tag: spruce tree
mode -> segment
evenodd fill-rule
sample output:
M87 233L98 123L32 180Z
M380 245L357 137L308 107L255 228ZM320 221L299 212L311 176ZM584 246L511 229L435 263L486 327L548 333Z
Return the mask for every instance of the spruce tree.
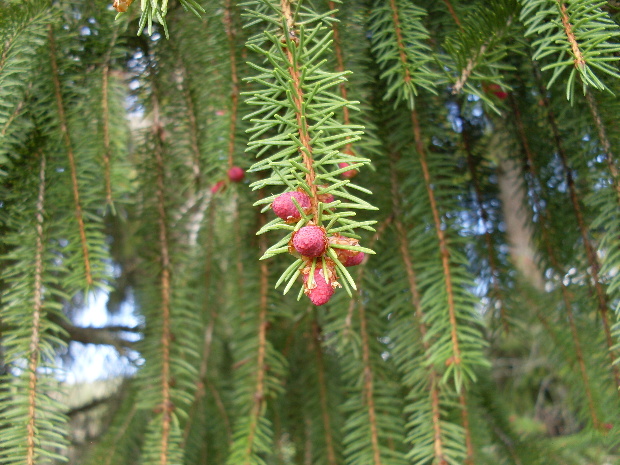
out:
M89 1L7 0L0 9L0 464L31 465L49 463L176 465L220 464L237 465L315 464L340 465L606 464L619 462L620 314L620 175L619 171L620 9L617 2L592 0L367 0L269 0ZM75 408L68 402L62 368L71 341L109 346L134 354L134 369L106 398ZM108 296L109 315L131 303L139 326L80 327L73 317L95 294ZM74 415L97 410L90 418L101 431L88 447L77 448Z

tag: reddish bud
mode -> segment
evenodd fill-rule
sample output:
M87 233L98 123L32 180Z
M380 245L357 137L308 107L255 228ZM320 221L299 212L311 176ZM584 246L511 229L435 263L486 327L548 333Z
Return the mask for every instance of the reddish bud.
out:
M310 268L305 269L303 276L305 294L309 297L313 304L319 306L326 304L330 299L334 292L333 286L329 283L330 279L325 280L324 271L321 265L317 263L312 282L309 282ZM330 269L327 274L331 274Z
M296 233L293 234L292 243L295 250L300 254L307 257L319 257L325 252L328 242L325 231L322 227L311 225L300 228Z
M358 174L358 170L356 169L352 169L341 173L341 176L345 178L346 179L350 179L357 175ZM338 165L340 169L350 166L350 164L346 162L342 162L338 164Z
M497 97L501 100L503 100L507 98L508 97L508 93L503 90L500 85L493 83L489 85L488 85L487 89L491 92Z
M343 266L348 267L355 266L361 264L365 257L365 253L357 251L359 252L355 252L355 255L346 255L344 260L341 260Z
M221 180L219 181L211 187L211 192L212 194L216 194L217 192L221 191L225 184L225 181Z
M342 249L337 247L334 247L339 260L346 267L355 266L360 264L364 260L365 256L363 252L346 249ZM332 245L356 246L360 245L357 239L346 237L337 233L329 237L329 243Z
M302 209L305 211L311 208L310 198L305 193L297 191L292 192L286 192L276 197L272 204L272 209L277 216L285 220L298 220L302 217L292 199L294 198Z
M240 182L244 179L245 173L245 171L241 168L237 166L233 166L233 167L229 169L228 174L230 181L235 182Z
M334 201L334 196L330 193L327 193L323 194L318 194L317 197L318 201L324 203L324 204L328 204ZM326 188L329 186L325 185L319 185L318 188Z

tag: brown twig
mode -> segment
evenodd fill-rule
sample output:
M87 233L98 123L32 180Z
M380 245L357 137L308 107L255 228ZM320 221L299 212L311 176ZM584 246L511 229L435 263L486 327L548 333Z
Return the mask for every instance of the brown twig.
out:
M341 43L339 23L338 21L333 21L332 24L334 53L336 58L336 70L340 73L346 71ZM348 95L345 81L342 81L339 85L340 94L344 101L348 101ZM346 126L350 125L350 117L348 105L343 105L343 121ZM329 0L328 5L329 9L333 11L336 9L336 5L333 0ZM346 144L344 151L346 153L352 154L351 144ZM335 18L334 14L331 16Z
M109 47L104 57L102 73L102 109L103 131L104 152L103 156L104 170L104 178L106 198L106 202L110 207L112 204L111 167L111 161L112 155L111 150L109 124L109 115L108 94L110 70L110 62L112 50L114 48L118 35L118 25L115 21L113 28L113 32Z
M560 0L556 0L560 7L562 24L564 28L564 31L572 50L574 58L574 63L575 67L579 71L585 67L586 63L584 59L578 43L574 34L570 20L565 3Z
M462 25L459 18L450 1L448 0L444 0L444 2L452 18L459 28L461 30L463 30Z
M180 448L184 448L192 426L194 416L197 410L197 407L205 393L205 385L207 381L208 367L209 358L211 351L214 330L217 319L217 314L214 306L210 306L210 300L207 295L203 301L203 306L202 310L205 314L210 313L210 319L204 334L203 344L198 376L198 384L191 407L188 412L189 417L183 432L183 440ZM212 241L208 240L205 246L205 276L203 284L206 293L208 293L211 287L212 266L211 251ZM212 237L213 227L215 216L215 209L212 203L209 206L209 216L207 225L207 229L206 237Z
M469 419L469 414L466 395L466 390L464 387L460 394L459 399L459 403L461 407L462 422L465 433L466 454L465 465L474 465L475 462L474 457L474 450Z
M11 115L7 120L1 132L0 133L0 137L4 137L8 128L17 117L20 113L24 106L24 100L20 101Z
M267 265L267 261L260 261L260 278L258 328L258 345L256 363L256 382L253 395L254 403L251 412L251 422L247 442L247 446L245 454L245 465L251 464L251 457L254 444L254 439L265 398L266 355L267 345L267 332L268 322L267 318L268 302L268 277L269 271ZM264 234L259 237L259 245L261 256L267 249L267 240ZM260 227L266 225L266 215L262 212L259 216Z
M452 278L448 245L446 236L442 227L442 223L435 196L427 160L426 150L423 143L420 124L417 113L414 109L411 114L415 143L423 173L426 188L430 203L436 232L439 243L444 277L445 281L450 325L451 326L452 354L451 362L457 365L461 364L459 343L458 339L456 314L453 291Z
M474 69L477 64L477 61L480 56L484 55L488 47L488 43L484 42L479 49L472 57L468 59L466 66L462 69L461 74L457 80L452 88L452 94L455 95L461 92L467 81Z
M235 145L236 121L237 121L239 90L235 46L237 42L235 35L236 35L233 25L233 17L234 7L230 0L226 0L225 4L224 19L225 28L228 41L231 72L231 108L229 134L228 157L228 162L229 168L233 166L233 160Z
M48 35L50 47L50 59L52 70L52 78L54 85L58 114L60 122L60 129L68 156L72 185L75 208L75 213L78 224L84 263L86 281L89 287L93 285L93 281L89 256L89 251L84 221L77 176L77 170L73 148L69 133L59 78L58 67L56 57L56 46L51 24L48 28Z
M595 428L600 428L600 423L594 405L589 379L586 368L581 345L575 323L570 296L567 288L560 278L560 285L562 297L565 307L572 338L575 348L575 352L586 394L590 415ZM543 242L547 251L553 269L562 276L562 269L557 259L549 237L548 224L549 220L548 215L548 211L543 209L535 187L531 189L534 207L539 213L539 219ZM533 182L539 184L535 161L524 131L519 130L518 134L528 162L527 165ZM523 127L519 112L515 102L511 99L517 127Z
M368 411L368 420L370 425L371 437L371 442L373 453L373 465L382 465L381 453L379 446L378 428L376 414L376 410L374 398L374 384L373 371L370 362L370 337L368 333L366 313L364 304L360 301L358 304L360 319L360 327L362 347L362 359L364 367L363 372L363 393L365 397L365 401Z
M392 17L394 25L398 49L399 51L399 57L404 69L405 73L404 79L407 84L411 81L411 77L408 65L408 59L406 53L406 49L402 35L398 8L395 0L390 0L390 7L392 11Z
M207 377L205 381L206 386L208 387L212 395L215 402L217 408L223 421L227 436L228 444L231 445L232 443L232 433L231 422L220 394L215 386Z
M313 164L312 151L310 140L309 130L306 117L303 112L304 95L301 84L301 74L296 61L288 45L285 52L288 62L288 70L290 75L293 88L291 97L295 107L294 109L298 126L299 137L303 147L300 150L303 162L307 170L305 177L308 185L311 191L311 210L314 221L318 223L318 206L317 187L314 180L316 176ZM296 38L295 28L294 30L295 23L291 9L290 0L281 0L281 10L286 23L286 28L284 32L287 38ZM290 40L287 44L294 44L295 40Z
M169 438L171 426L171 418L170 413L173 407L171 397L170 353L171 337L170 321L171 317L170 310L171 291L170 286L170 270L171 266L169 252L167 224L167 216L165 206L165 166L163 156L163 127L159 117L159 106L155 99L153 114L153 126L156 138L154 151L156 164L157 187L156 198L157 202L160 256L161 275L161 308L162 332L160 341L162 350L161 358L162 368L161 378L162 398L162 430L160 460L160 465L166 465L168 461Z
M430 343L426 337L428 330L424 320L424 314L421 304L421 296L418 289L417 278L409 250L407 235L405 227L400 220L401 216L400 198L398 186L398 182L394 165L394 157L390 156L390 170L391 186L394 218L394 222L399 242L399 250L405 266L412 302L426 358L430 356ZM439 377L433 365L429 365L429 385L434 436L434 450L435 458L440 465L446 463L444 456L444 449L441 426L440 389Z
M584 219L571 167L569 165L568 156L564 148L558 124L548 98L546 90L537 67L536 68L536 76L550 125L555 143L561 162L568 188L570 199L577 222L578 227L586 253L589 266L587 273L591 275L597 299L597 304L601 317L605 337L617 392L620 396L620 370L616 362L616 354L614 350L614 344L611 332L609 318L609 306L606 293L600 280L599 272L601 267L595 250L590 239L589 231Z
M315 318L312 322L312 343L315 354L317 366L320 403L322 416L327 454L328 465L337 465L336 457L333 444L333 437L328 405L327 398L327 387L325 377L325 363L323 357L323 352L320 343L321 332L315 314Z
M34 287L31 340L30 341L28 370L29 374L27 431L26 448L26 465L35 465L37 440L36 416L37 400L37 368L39 363L41 322L43 311L43 285L42 278L43 272L44 232L43 228L46 179L46 157L40 150L39 188L36 206L36 241Z
M189 79L185 62L181 53L179 53L179 69L181 74L182 80L181 86L187 110L187 114L190 125L189 129L190 145L192 153L192 174L194 177L194 182L197 189L200 189L201 169L200 163L201 159L201 154L198 142L198 129L196 117L196 112L189 84Z

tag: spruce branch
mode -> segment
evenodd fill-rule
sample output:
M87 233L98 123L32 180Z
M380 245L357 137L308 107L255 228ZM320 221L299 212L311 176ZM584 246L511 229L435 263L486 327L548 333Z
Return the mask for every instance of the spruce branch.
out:
M0 30L0 177L8 174L5 170L11 166L11 159L17 156L18 151L14 149L20 146L26 138L27 132L19 122L18 116L28 113L28 108L26 104L26 97L32 87L35 78L37 58L40 48L47 42L47 26L55 20L54 11L46 4L35 2L29 2L18 9L9 7L4 13L6 18ZM11 16L10 12L19 13Z
M414 139L422 170L426 189L430 204L435 230L439 243L439 247L445 282L447 298L448 316L449 314L451 340L452 344L452 356L446 361L458 367L461 363L461 351L459 347L459 342L452 281L452 273L450 263L449 249L446 237L442 225L428 166L426 151L422 139L421 128L417 112L414 109L411 113L411 117L414 135ZM459 390L461 382L457 377L457 390Z
M270 222L258 231L258 235L273 230L283 229L290 232L275 245L269 248L262 258L292 251L292 235L305 226L323 228L327 243L323 251L317 256L303 256L300 268L289 268L277 283L288 281L287 291L300 273L304 276L304 291L310 296L315 286L314 277L309 275L318 268L323 274L327 286L339 287L338 278L345 276L344 286L350 293L351 281L342 263L337 242L343 236L352 243L349 251L359 251L355 228L371 229L372 221L362 222L350 219L354 214L353 209L376 209L360 198L349 193L347 189L356 189L369 194L369 191L346 180L338 181L336 176L369 163L368 159L354 156L340 149L359 140L363 128L339 123L334 118L335 112L352 104L331 92L331 88L342 84L346 72L330 73L321 69L325 61L321 59L331 43L332 31L324 32L326 15L316 13L297 2L295 12L290 1L261 0L250 4L255 8L246 14L257 22L267 21L270 29L249 40L248 47L264 57L266 67L250 63L260 74L247 80L258 85L258 90L246 93L249 97L246 103L260 107L247 117L254 123L247 151L255 151L264 158L253 165L252 171L271 170L270 176L253 183L252 188L258 189L268 186L285 186L284 194L288 192L306 193L309 205L303 208L297 203L299 221L294 228L285 223L295 221L293 216L284 216ZM274 201L278 195L272 195L254 204L265 205ZM263 14L261 9L270 12L270 16Z
M554 60L542 66L542 71L552 70L547 87L551 88L554 82L566 71L570 70L566 83L566 98L572 102L576 83L581 81L584 94L588 86L600 90L611 90L597 74L602 73L614 78L620 78L616 65L620 58L616 55L620 50L620 28L601 7L606 3L599 0L584 0L576 2L537 0L519 0L523 6L520 17L527 28L526 35L538 37L531 43L534 50L534 61L548 57Z
M91 267L89 247L84 219L82 203L80 197L80 190L78 182L76 162L73 146L69 132L60 82L56 55L57 55L53 29L50 24L48 27L48 39L50 47L49 55L50 57L57 109L62 137L68 159L71 176L72 190L74 202L75 214L79 231L86 283L89 288L95 283L91 273Z
M350 301L347 306L342 305L334 307L338 313L332 316L335 326L326 328L326 332L336 331L338 336L336 339L344 376L349 390L355 395L349 395L343 406L346 417L344 429L345 435L343 440L345 460L353 465L371 464L376 465L403 465L406 461L403 445L404 439L404 422L401 414L403 406L396 385L392 383L395 373L390 359L384 360L381 355L385 347L379 343L379 334L385 334L384 324L386 320L381 316L384 302L377 302L369 297L377 291L378 282L369 261L364 261L358 267L355 279L362 287L357 293L359 298ZM389 217L381 223L368 245L374 248L381 242L393 219Z
M505 2L492 1L473 10L463 23L455 37L448 39L445 44L446 49L453 59L459 74L452 87L452 95L459 94L465 87L470 92L479 96L493 107L493 103L470 81L474 79L485 83L497 80L498 73L508 68L502 62L510 49L514 45L504 42L509 34L518 5L516 0ZM458 19L455 15L455 22L459 24Z
M427 398L430 402L432 433L427 442L412 439L420 433L414 428L410 429L411 433L408 439L412 444L410 455L419 457L425 454L433 457L434 461L441 464L448 464L447 459L454 452L443 442L450 437L446 429L446 422L442 417L442 411L446 410L447 405L442 405L442 390L447 390L449 386L441 385L441 377L434 365L430 361L430 356L432 352L428 328L422 304L417 275L413 265L413 261L409 248L409 241L405 226L402 221L402 210L400 196L400 189L395 166L395 156L390 154L390 177L394 220L400 255L405 268L411 301L413 321L405 315L398 326L402 329L401 324L415 328L419 333L425 364L417 363L406 346L410 346L409 337L395 337L395 356L403 377L403 382L409 390L408 399L413 400L420 397L422 388L430 394ZM412 417L412 423L419 429L429 425L417 422ZM420 380L420 374L414 372L419 369L419 365L423 365L424 378ZM398 350L407 355L398 357ZM421 410L415 409L413 415L418 415ZM466 405L461 407L465 413ZM431 449L431 453L423 449ZM403 336L411 334L407 332Z
M379 445L377 417L374 398L375 393L373 371L370 362L369 335L368 334L366 310L361 302L358 306L360 322L360 331L362 348L363 376L363 392L368 410L368 420L370 425L371 441L374 465L382 465L381 452Z
M427 12L421 8L403 0L379 0L376 5L369 20L372 33L372 49L376 56L376 60L383 72L380 77L386 80L388 90L384 98L389 99L392 95L396 95L396 102L405 101L410 109L415 107L415 98L418 94L418 87L436 94L436 86L441 83L440 76L431 67L433 56L430 48L427 44L430 36L422 21Z
M17 204L3 219L7 231L3 238L3 245L10 251L1 257L3 262L2 281L2 361L7 370L2 378L0 428L3 432L1 463L34 465L49 458L66 461L62 454L66 446L65 428L66 420L59 402L49 394L58 390L58 383L53 376L55 352L64 345L62 329L54 322L64 317L59 300L67 297L59 288L57 277L65 275L65 271L52 262L53 251L49 240L49 230L53 224L49 219L48 206L49 171L47 155L39 147L33 157L32 163L21 176L14 173L11 177L15 191L4 198L6 205Z
M535 212L539 212L539 220L543 244L549 258L550 263L555 272L563 275L563 270L558 260L550 238L549 229L549 211L543 208L538 192L541 192L537 166L534 159L534 154L530 148L524 131L518 131L519 138L527 158L527 166L532 182L536 186L531 186L530 190L532 199L532 206ZM575 349L575 355L579 368L582 381L584 386L590 416L593 425L596 429L600 429L600 423L593 399L589 376L587 372L582 346L577 329L573 310L573 306L570 294L563 280L559 280L561 294L569 324L572 341ZM515 115L517 127L524 127L520 119L520 113L517 111Z
M323 352L320 344L321 334L321 330L315 316L312 322L312 345L314 350L317 367L317 380L319 387L321 415L323 425L325 441L325 445L327 452L327 463L330 465L337 465L337 461L334 446L334 441L330 417L330 413L328 409L327 394L326 372Z
M104 57L102 68L102 99L101 103L102 113L103 139L104 151L103 156L105 192L106 202L109 207L113 208L111 177L111 161L112 155L110 139L110 120L108 96L110 72L110 64L112 51L116 44L118 38L119 28L119 24L114 24L112 37L110 41L109 47Z
M426 353L430 353L430 346L427 335L427 327L424 321L424 315L422 310L420 294L418 290L417 279L412 263L411 257L409 251L407 237L404 227L401 221L397 219L395 225L399 241L399 249L406 271L411 297L424 350ZM444 459L444 449L441 416L439 376L433 366L429 364L428 373L428 388L430 392L430 396L432 413L431 417L433 432L433 448L435 460L439 463L446 463ZM392 176L392 186L397 186L394 178Z
M448 10L455 23L459 28L462 32L463 28L463 27L459 18L452 4L449 0L444 0L444 4L445 3Z
M190 144L192 155L192 173L195 180L196 188L199 188L201 175L201 155L198 140L198 130L194 100L192 97L189 86L189 75L184 61L183 54L179 53L178 58L178 68L181 75L182 81L181 85L186 108L187 116L189 123L189 132Z
M205 387L211 388L207 375L210 373L209 364L213 344L215 327L218 320L218 313L215 306L208 298L204 298L202 308L202 313L209 316L209 321L204 331L202 350L200 358L200 363L198 371L198 385L193 397L186 424L183 433L183 441L180 448L185 449L187 441L194 424L194 420L202 400L206 393ZM213 241L207 241L205 245L205 265L203 285L205 290L210 290L212 283L212 270L213 264L212 255ZM214 233L215 214L217 210L213 204L210 204L208 218L206 224L206 237L213 237ZM230 422L224 408L223 411L229 443L232 442L232 433L230 430Z
M246 465L265 464L261 455L271 452L273 437L270 422L265 414L267 399L275 394L276 381L273 377L283 373L283 360L278 357L267 337L269 322L269 269L266 261L261 261L259 265L258 288L258 305L253 305L254 311L249 317L247 326L248 333L243 335L239 353L243 358L234 366L238 369L239 383L236 387L238 393L237 400L242 410L233 429L233 440L227 462L231 465ZM263 253L267 248L267 237L259 236L259 248ZM261 225L266 224L266 215L261 213L258 220Z
M240 91L239 86L239 80L237 67L236 48L236 32L233 24L235 9L230 0L225 0L224 20L223 18L228 43L230 66L231 90L231 97L230 122L229 131L228 154L228 165L231 169L233 165L233 158L235 150L235 141L238 113L238 104Z
M37 408L36 402L37 374L40 346L41 319L43 310L42 303L43 243L43 230L46 174L46 159L44 154L40 152L39 190L36 207L36 242L33 316L28 369L29 373L29 382L27 436L27 442L26 465L34 465L35 461L36 430L35 419Z
M169 462L168 451L170 438L171 420L170 413L174 407L171 399L170 352L171 335L170 326L170 302L171 298L170 277L170 263L167 224L167 218L165 206L164 165L162 150L162 133L163 129L159 120L159 108L155 101L153 124L156 132L155 153L157 192L157 217L159 240L161 276L160 280L162 330L160 342L161 346L161 408L162 412L161 429L161 443L159 457L159 465L165 465Z
M611 363L611 367L616 386L620 389L620 368L616 362L616 355L610 327L608 312L609 308L607 296L599 275L601 267L599 260L591 240L591 234L585 221L573 174L560 132L555 114L551 108L551 104L546 94L546 88L542 81L540 73L535 65L535 74L541 93L549 124L568 188L569 196L589 266L586 271L591 277L597 299L597 304L601 317L606 342Z
M472 433L469 417L469 409L467 401L467 388L464 387L459 396L459 402L461 409L461 416L462 420L463 428L465 435L466 457L464 463L466 465L474 465L475 463L474 446L473 448Z

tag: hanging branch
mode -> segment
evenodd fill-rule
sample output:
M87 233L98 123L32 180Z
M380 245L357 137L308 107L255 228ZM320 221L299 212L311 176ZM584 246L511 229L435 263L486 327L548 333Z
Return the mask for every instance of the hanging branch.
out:
M408 245L407 234L401 220L400 196L398 190L398 182L393 157L390 157L390 172L392 199L393 205L394 221L399 241L399 250L405 266L412 302L420 333L423 347L426 354L430 354L430 345L427 335L427 326L424 320L424 315L421 304L421 297L418 289L417 278L413 267ZM432 419L434 434L434 445L435 457L440 463L444 461L443 454L443 445L441 429L441 416L439 398L439 387L437 374L433 366L429 364L429 387L431 392L432 414Z
M459 75L452 86L452 95L459 94L466 86L468 91L479 96L484 100L489 101L471 81L475 78L479 80L484 79L486 83L498 78L498 71L502 71L505 66L502 61L512 44L505 43L505 38L510 30L518 5L516 0L509 1L490 1L479 7L476 6L462 24L451 9L453 18L460 29L454 38L450 38L446 41L445 46L459 71Z
M304 93L301 87L301 75L297 62L289 46L285 51L288 62L288 71L292 81L292 99L294 106L294 112L297 123L299 139L302 145L300 152L306 169L305 180L310 189L311 214L315 223L318 223L318 209L317 186L315 182L316 176L314 169L314 163L308 125L303 109L305 105L304 98ZM284 34L290 41L290 37L296 37L295 24L289 0L281 0L281 7L285 26Z
M421 8L403 0L378 0L369 19L372 36L372 50L376 56L376 61L383 71L381 78L386 80L387 90L384 99L389 99L392 95L396 95L396 102L405 102L409 108L413 108L420 89L424 89L432 93L436 93L436 86L441 84L442 78L431 66L433 62L432 51L428 44L430 37L422 21L427 12Z
M37 371L40 354L40 339L41 323L43 308L42 301L43 247L43 231L45 192L45 179L46 160L45 155L40 151L39 189L36 207L36 240L33 313L29 360L28 364L29 376L29 384L27 424L27 444L26 465L35 465L37 436L36 427L37 397Z
M417 113L414 109L411 114L416 150L419 156L427 193L430 203L435 229L439 243L440 252L446 288L448 312L451 330L452 352L452 356L449 360L451 364L460 365L462 360L459 345L455 307L452 280L452 275L450 265L449 249L443 228L433 188L427 161L427 157L422 138L421 129Z
M41 148L32 154L32 164L26 165L21 173L12 173L11 184L13 191L5 191L3 223L3 248L0 278L3 284L0 296L2 303L0 332L2 336L2 388L0 392L2 444L2 458L5 462L35 465L50 459L62 461L67 446L65 428L68 419L61 413L63 406L50 395L59 391L55 362L57 350L64 348L64 333L57 321L64 318L60 301L67 296L61 291L60 281L67 276L65 268L54 261L54 251L50 246L47 232L52 226L48 217L48 159Z
M462 32L463 28L460 20L453 7L453 6L449 0L444 0L444 2L452 18Z
M198 190L200 186L201 174L202 172L200 163L201 159L201 155L198 143L198 131L195 108L189 85L189 78L186 65L182 53L178 53L178 68L181 75L182 84L181 85L187 111L187 117L189 121L189 130L190 144L192 155L192 173L194 177L196 188Z
M111 176L111 158L112 156L110 142L110 128L109 113L108 94L110 71L110 63L112 51L115 46L118 36L118 30L119 26L116 22L113 27L113 32L108 49L104 57L102 71L102 107L103 137L104 151L103 155L104 169L104 179L107 206L113 207L112 195Z
M165 204L165 182L163 152L162 148L163 140L163 127L159 119L159 107L155 101L153 124L156 135L155 150L157 198L158 227L161 274L160 279L162 331L160 340L161 348L161 406L162 412L160 464L164 465L168 464L168 449L170 437L171 420L170 413L174 408L171 398L170 351L171 338L170 321L170 303L171 297L170 274L170 260L168 244L167 219Z
M343 410L347 416L345 424L344 455L351 463L381 465L401 465L406 463L402 447L404 428L400 414L402 407L396 393L396 387L389 382L393 375L390 367L380 356L382 349L378 342L379 336L385 334L381 327L382 323L379 313L384 307L375 305L371 309L372 299L366 298L373 293L370 288L376 279L367 275L369 260L360 264L355 279L365 287L358 293L358 298L349 302L350 318L358 324L343 321L342 315L338 315L338 330L345 357L342 362L345 378L356 394L349 397L343 406ZM374 248L394 218L388 217L381 224L368 244ZM355 332L354 336L347 339L347 331Z
M414 95L418 86L424 87L434 93L437 80L430 78L438 75L424 66L432 60L432 52L422 40L429 37L420 18L426 14L424 10L416 8L410 11L411 5L394 0L389 0L389 5L375 10L375 16L371 16L373 35L373 50L377 55L377 60L383 71L382 77L386 82L388 89L384 98L396 93L396 100L406 102L410 111L415 145L419 159L439 247L441 266L446 295L447 318L449 326L451 356L442 359L449 368L445 377L453 373L456 387L459 392L464 376L474 379L470 364L485 364L481 351L483 341L481 337L476 341L470 337L467 337L465 363L459 340L460 323L457 319L457 307L455 303L455 290L450 260L451 250L449 246L436 197L432 185L431 177L417 112L414 107ZM458 308L459 319L467 318L470 310Z
M93 280L91 272L91 267L89 255L89 248L87 240L77 175L77 171L73 147L70 137L62 94L56 57L56 46L51 24L48 28L48 38L50 46L50 58L52 69L52 77L54 85L57 108L60 125L60 129L67 153L70 170L76 217L78 225L84 263L84 267L86 282L89 287L93 285Z
M340 33L339 21L333 21L331 24L333 36L333 47L336 60L336 71L339 73L345 73L346 71L343 54ZM342 106L343 116L343 121L346 126L351 125L349 110L348 106ZM348 101L346 82L342 81L339 86L340 95L344 101ZM336 5L333 0L328 0L328 6L331 11L336 10ZM345 153L353 154L351 146L353 144L347 144L344 149ZM332 13L331 17L336 18L334 13Z
M474 465L475 461L473 444L469 419L469 414L467 401L466 394L467 390L464 386L459 396L459 403L461 407L461 416L462 420L463 428L465 432L465 441L466 449L467 453L465 461L465 465Z
M551 87L564 71L570 70L566 83L566 95L568 100L573 100L575 84L581 81L585 91L588 86L600 90L609 90L606 84L595 74L595 70L614 78L620 78L616 65L620 58L616 55L620 50L620 46L617 42L620 37L620 27L600 8L602 3L597 0L584 0L577 2L566 2L559 0L552 2L545 0L520 0L522 7L520 17L527 29L525 36L535 36L532 46L534 50L533 60L540 60L548 56L552 58L549 64L543 66L541 71L552 70L552 75L546 87Z
M248 40L248 47L263 56L269 68L251 64L260 74L247 80L258 84L246 103L260 107L247 117L253 122L248 149L265 157L252 166L251 171L271 170L271 175L251 184L255 190L265 187L284 186L285 192L258 201L255 205L272 204L278 218L266 224L257 234L273 230L286 230L286 236L267 250L261 259L289 252L298 259L278 278L277 285L286 282L285 294L300 275L304 278L303 290L317 306L326 303L337 287L344 286L349 294L357 287L342 262L346 254L375 253L358 245L359 237L354 230L360 228L371 230L375 221L354 221L354 209L375 210L366 202L347 191L352 188L368 194L368 190L353 184L347 179L340 181L335 176L367 164L369 160L341 152L342 147L359 140L361 126L346 126L334 119L334 112L352 104L329 91L344 80L344 73L332 73L320 69L324 62L321 58L330 45L331 32L324 34L323 23L327 18L296 2L294 13L290 1L256 0L247 14L257 21L266 21L272 28ZM315 270L324 282L316 293ZM304 22L295 22L300 10L304 16ZM283 203L281 210L276 207L276 198ZM263 14L262 9L272 15ZM347 162L345 167L337 166Z
M591 275L597 298L597 303L601 318L605 337L616 387L620 389L620 369L617 365L613 339L611 333L608 311L609 307L606 294L601 282L599 274L601 267L595 250L590 239L588 228L583 217L582 209L578 195L568 157L564 148L558 125L554 113L551 108L546 89L543 83L538 68L534 65L535 73L551 130L553 135L553 139L559 155L569 192L570 199L577 222L578 227L586 253L589 266L586 272Z
M183 441L180 448L184 449L192 427L194 417L198 410L200 403L206 392L207 376L214 331L218 316L216 306L212 305L208 293L211 288L212 268L212 249L213 241L208 239L205 243L205 266L203 286L206 294L203 300L202 314L209 314L209 322L204 332L203 344L198 375L198 384L189 412L189 417L186 423L183 433ZM207 230L205 234L207 238L213 238L215 215L216 210L214 205L210 202L209 207L209 214L206 225ZM228 426L227 431L229 438L229 442L232 435Z
M259 267L259 281L257 318L252 328L253 336L252 347L244 350L239 349L250 358L245 358L237 363L242 364L247 371L248 385L243 391L248 393L243 398L239 397L238 401L245 400L243 408L250 407L247 416L239 419L235 429L234 440L228 460L229 465L250 465L255 463L258 454L268 451L271 443L272 435L269 422L265 417L265 411L267 396L270 392L267 385L274 382L268 380L267 367L267 359L270 358L270 371L275 375L281 371L281 367L269 352L273 350L270 346L267 338L268 322L268 310L269 270L266 261L261 261ZM262 235L259 239L259 248L263 253L267 247L266 237ZM259 222L262 226L266 223L265 214L259 214ZM269 438L269 443L265 443L265 438ZM251 358L253 362L249 365Z
M229 168L233 168L233 159L235 148L235 142L236 128L238 112L239 88L236 55L236 33L234 29L233 18L234 7L230 0L225 0L224 23L226 34L228 41L230 66L231 86L231 101L230 120L229 133L228 156L228 164Z
M373 371L370 362L369 337L368 332L365 306L361 301L358 305L360 321L360 330L362 349L363 375L363 393L368 411L368 420L370 424L371 438L371 442L373 453L373 461L374 465L382 465L381 453L379 446L378 429L374 398L374 386Z
M327 386L325 376L325 363L323 357L323 352L320 344L321 332L315 315L312 325L312 343L316 358L319 388L321 412L327 452L328 465L337 465L337 461L333 443L334 442L327 400Z
M575 349L575 353L583 382L590 414L594 427L598 429L600 424L595 408L591 390L590 383L585 364L583 353L574 318L572 304L567 287L562 280L559 280L561 293L564 304ZM543 243L547 251L551 265L556 273L562 274L562 269L556 257L549 235L548 227L549 219L549 215L548 211L543 209L535 187L531 187L533 206L536 212L540 212L539 219L542 235ZM532 152L530 148L525 133L519 110L515 102L511 99L515 121L518 131L519 138L528 162L527 164L532 181L538 184L538 175Z
M227 157L229 170L233 169L238 115L238 105L240 92L236 54L236 45L237 41L236 32L234 26L234 19L235 7L230 0L226 0L225 4L223 20L228 43L230 66L231 97L230 120L228 138L228 152ZM232 221L234 225L234 232L237 256L236 263L239 286L240 293L244 289L243 282L244 269L243 265L240 224L239 217L239 208L238 197L235 191L235 206Z

